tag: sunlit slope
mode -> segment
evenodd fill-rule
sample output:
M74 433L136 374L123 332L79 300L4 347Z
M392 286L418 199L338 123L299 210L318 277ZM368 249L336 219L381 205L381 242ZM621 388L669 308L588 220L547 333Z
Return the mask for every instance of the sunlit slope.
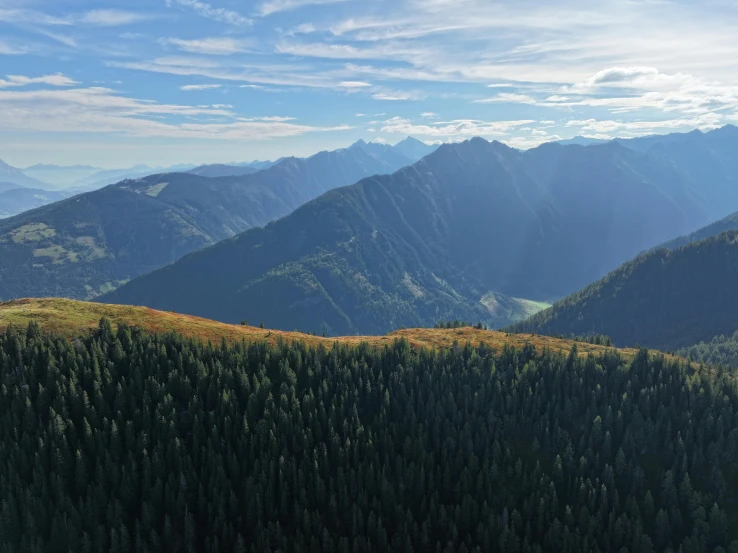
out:
M482 330L470 327L454 329L436 329L424 328L399 330L383 336L319 337L300 332L284 332L243 325L230 325L197 317L139 307L92 303L65 299L45 298L41 299L24 299L0 303L0 330L4 330L8 325L25 326L31 321L37 321L44 330L64 335L72 338L96 329L100 318L107 317L115 324L121 323L154 332L176 332L185 336L213 342L228 341L266 342L274 343L280 340L298 340L310 345L322 344L329 348L337 342L354 345L365 342L374 345L392 344L397 338L406 338L414 347L449 348L456 343L478 345L483 342L492 348L501 349L507 344L520 348L528 344L540 349L547 348L553 351L570 352L573 341L544 336L525 334L508 334L503 332ZM604 352L608 347L578 342L577 347L581 355ZM619 349L623 355L632 356L636 349Z

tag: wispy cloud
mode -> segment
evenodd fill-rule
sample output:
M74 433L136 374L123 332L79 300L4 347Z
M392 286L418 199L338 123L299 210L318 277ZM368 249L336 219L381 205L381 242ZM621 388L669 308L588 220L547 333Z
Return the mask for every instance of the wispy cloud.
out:
M62 17L52 16L35 10L21 9L6 9L0 8L0 21L16 25L27 24L31 24L47 26L53 26L72 25L72 20L68 17Z
M22 9L0 9L0 21L17 25L27 24L45 26L70 26L78 24L83 24L97 26L119 26L133 24L148 19L148 15L117 9L98 9L80 13L60 16L47 14L36 10Z
M226 37L214 37L188 40L176 38L171 38L161 39L160 43L174 46L183 51L191 53L214 55L231 55L237 53L246 52L253 43L249 40Z
M419 98L417 96L411 93L407 92L379 92L372 95L373 100L388 101L405 101L416 100Z
M471 119L465 119L442 122L415 124L410 119L399 117L394 117L384 122L380 132L386 133L451 138L459 137L492 136L502 137L512 130L534 122L534 120L490 121L486 121Z
M258 8L259 15L263 16L267 16L278 12L292 10L310 5L315 5L332 4L347 1L349 0L268 0L260 4Z
M696 117L661 120L652 120L626 121L589 119L585 120L570 120L564 126L571 128L576 128L578 132L591 136L593 133L602 138L611 138L615 136L640 136L663 132L671 132L683 129L692 129L696 128L707 130L717 128L724 123L723 118L715 114L704 114Z
M343 81L338 84L339 87L349 89L360 89L369 87L373 86L369 83L358 81Z
M181 86L180 89L184 91L200 91L204 90L217 89L222 86L219 84L198 84L194 85L189 85Z
M107 27L128 25L149 19L147 15L115 9L99 9L86 12L76 19L77 22L85 24Z
M531 94L509 93L500 93L490 98L478 99L474 103L511 103L570 110L574 108L601 108L613 113L623 113L649 111L668 113L678 112L694 115L721 112L727 110L738 110L738 85L706 80L684 73L671 74L662 72L655 68L638 66L634 67L616 67L604 69L581 81L560 87L543 88Z
M12 45L7 42L0 40L0 55L22 55L28 53L30 49L28 47Z
M203 17L231 25L236 26L248 26L252 24L252 20L242 15L235 11L222 8L217 8L208 3L197 1L199 0L165 0L167 7L172 7L176 5L182 7L191 9L198 14Z
M235 63L231 65L217 60L186 56L182 57L165 57L147 61L119 62L108 62L109 66L143 71L188 76L197 76L226 81L239 81L253 85L276 85L281 86L335 89L340 81L336 78L313 71L308 67L297 67L285 64L274 64L268 65Z
M475 103L512 103L535 104L536 100L532 96L516 93L501 93L496 96L490 98L475 100Z
M59 73L58 74L48 75L37 77L30 77L19 75L9 75L4 79L0 79L0 88L19 87L36 84L42 84L60 87L68 87L80 84L68 77Z
M190 138L214 140L247 140L254 141L303 135L308 133L345 131L352 128L346 125L330 126L310 126L291 123L291 118L284 117L238 118L231 110L220 107L162 104L123 96L110 89L97 87L60 90L12 91L0 91L0 126L5 130L17 130L54 133L74 132L91 133L109 132L142 137ZM215 117L222 122L193 121L179 122L170 119L183 117L211 119Z

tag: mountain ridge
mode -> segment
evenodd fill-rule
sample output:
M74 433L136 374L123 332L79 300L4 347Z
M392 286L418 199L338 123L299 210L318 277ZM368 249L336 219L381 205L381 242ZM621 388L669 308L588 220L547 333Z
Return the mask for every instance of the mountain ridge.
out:
M0 299L28 296L61 296L88 298L115 287L124 281L177 260L181 256L287 214L300 205L334 187L350 184L367 175L396 170L396 165L359 150L340 150L335 152L324 152L305 159L286 159L262 171L238 177L207 178L185 173L170 173L132 179L0 221Z
M510 331L563 335L588 335L593 333L609 335L617 346L630 346L640 344L666 351L670 351L711 340L716 336L733 334L738 328L738 296L734 292L734 280L738 265L738 231L730 230L720 234L670 250L662 247L641 254L597 281L525 321L509 327Z
M280 220L188 256L173 265L133 281L102 300L180 311L229 322L256 316L275 328L312 327L334 334L380 333L391 326L426 326L442 319L479 320L496 325L506 324L481 300L495 292L503 302L543 300L592 281L644 248L705 222L707 217L685 192L690 187L669 167L651 163L648 156L613 143L589 148L557 145L523 153L501 143L475 138L460 144L445 144L424 159L391 175L371 177L327 193ZM628 240L611 251L596 244L621 235ZM587 232L582 232L582 221L573 216L588 207ZM631 206L632 193L643 197L642 205ZM580 251L591 252L585 260L580 259ZM223 267L216 274L206 267Z

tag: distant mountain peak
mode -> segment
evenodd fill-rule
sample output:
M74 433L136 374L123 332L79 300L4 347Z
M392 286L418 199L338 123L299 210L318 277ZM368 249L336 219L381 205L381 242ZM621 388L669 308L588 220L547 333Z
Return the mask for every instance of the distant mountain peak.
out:
M411 136L408 136L403 140L397 143L395 146L406 145L413 145L422 144L428 146L425 143Z

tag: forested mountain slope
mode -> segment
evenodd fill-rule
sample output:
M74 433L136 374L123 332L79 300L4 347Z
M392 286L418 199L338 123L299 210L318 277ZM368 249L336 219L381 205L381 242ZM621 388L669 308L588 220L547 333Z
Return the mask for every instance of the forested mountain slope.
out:
M738 330L732 334L716 336L711 340L706 340L690 346L682 348L677 351L678 355L691 359L695 362L713 366L718 366L725 367L732 370L738 370Z
M0 218L5 218L67 198L72 194L58 191L51 191L21 187L4 189L0 183Z
M65 553L69 551L236 553L273 551L366 553L376 551L479 553L483 551L657 552L676 551L735 551L738 523L735 513L738 467L737 390L734 379L702 373L643 351L627 362L615 352L584 358L537 350L456 345L446 351L414 350L406 341L378 349L367 346L310 349L300 344L205 345L173 335L154 335L102 321L96 334L74 340L44 336L37 325L0 333L0 450L7 462L0 463L0 551Z
M211 164L209 165L203 165L187 171L187 173L213 178L228 176L239 176L251 174L259 171L256 168L248 166L237 166L222 164Z
M0 222L0 299L35 296L93 297L139 275L173 262L186 254L287 214L300 205L330 189L352 183L367 175L393 171L400 168L358 148L352 148L331 152L323 152L307 159L288 158L265 170L250 175L213 179L182 173L172 173L125 181L94 192L80 195Z
M497 326L515 319L526 310L516 298L540 300L563 295L597 278L640 251L703 224L707 215L700 199L691 195L691 185L671 168L617 144L588 147L551 145L523 153L500 144L475 139L461 144L445 145L419 162L390 176L373 177L327 194L262 229L254 229L126 285L104 301L168 309L231 322L256 318L275 328L313 328L334 334L383 333L400 326L427 326L444 319L481 320Z
M738 211L718 221L700 229L688 235L671 240L665 243L660 246L670 249L676 249L685 245L718 235L724 232L732 230L738 230Z
M550 308L515 326L514 330L544 334L585 335L592 333L609 335L617 346L629 346L639 344L666 351L696 344L722 334L730 335L738 329L738 297L735 287L738 270L738 231L730 231L671 251L663 248L644 253L611 273L601 280L555 304Z

